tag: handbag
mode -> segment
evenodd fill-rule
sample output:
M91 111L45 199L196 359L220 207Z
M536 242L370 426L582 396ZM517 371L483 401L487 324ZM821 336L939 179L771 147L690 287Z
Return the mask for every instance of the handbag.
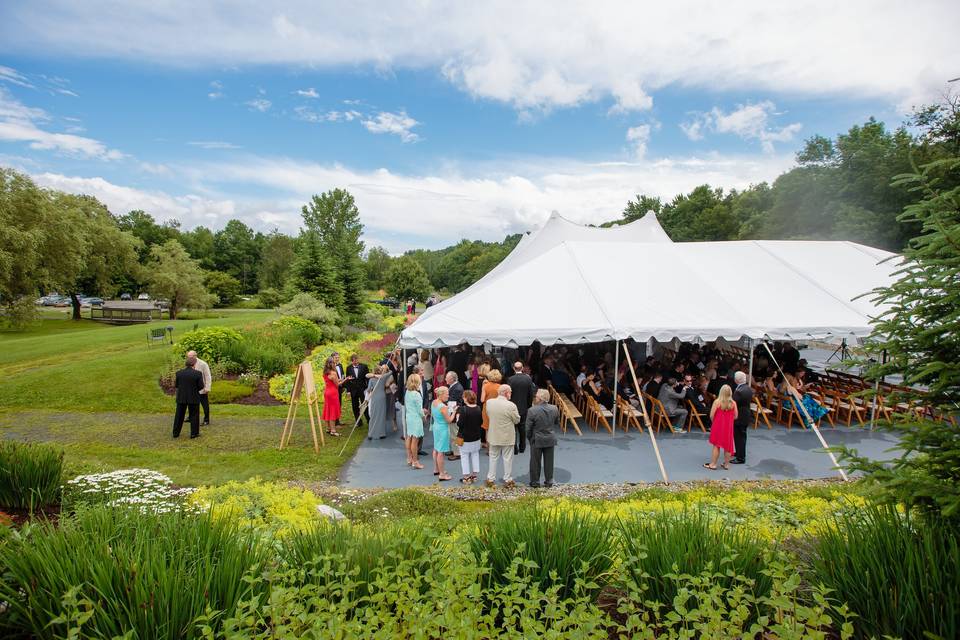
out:
M464 444L464 439L461 437L455 437L455 442L458 447L462 447Z

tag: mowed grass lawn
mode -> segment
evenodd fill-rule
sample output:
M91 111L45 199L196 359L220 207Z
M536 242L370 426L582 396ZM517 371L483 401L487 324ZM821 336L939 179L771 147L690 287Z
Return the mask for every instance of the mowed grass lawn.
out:
M170 345L147 345L148 328L174 326L174 340L198 324L236 327L273 320L274 312L254 310L226 310L214 312L218 317L155 322L145 325L117 326L47 317L25 331L0 331L0 438L61 443L65 450L68 475L144 466L165 473L182 485L214 484L257 476L267 479L331 480L363 439L359 430L340 457L345 438L329 439L319 455L314 455L305 411L300 411L291 447L280 452L277 447L287 406L212 405L212 423L197 440L170 438L174 401L159 388L158 379L170 354ZM349 402L345 402L344 423L350 422Z

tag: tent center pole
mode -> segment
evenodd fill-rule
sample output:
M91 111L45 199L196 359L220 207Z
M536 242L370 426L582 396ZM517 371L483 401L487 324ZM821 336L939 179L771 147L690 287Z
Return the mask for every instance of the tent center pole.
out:
M621 341L617 339L615 349L614 377L613 388L612 424L612 429L611 436L615 437L617 426L618 390L619 368L619 353Z

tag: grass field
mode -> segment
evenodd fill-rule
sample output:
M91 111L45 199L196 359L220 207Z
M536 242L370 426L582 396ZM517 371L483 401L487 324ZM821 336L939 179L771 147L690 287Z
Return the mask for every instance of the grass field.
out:
M197 324L239 327L272 319L274 312L255 310L222 310L211 313L219 317L157 321L148 325L112 326L85 320L74 322L53 311L25 331L0 331L0 438L57 442L65 446L68 475L138 466L163 471L178 483L188 485L209 484L258 476L269 479L333 480L341 464L363 440L359 432L348 445L341 459L338 455L344 439L329 439L319 456L314 455L306 422L299 422L291 448L280 452L277 448L286 406L213 405L211 424L196 441L170 438L174 402L157 384L170 352L169 346L147 345L148 328L174 326L174 340ZM350 420L349 403L345 402L344 422Z

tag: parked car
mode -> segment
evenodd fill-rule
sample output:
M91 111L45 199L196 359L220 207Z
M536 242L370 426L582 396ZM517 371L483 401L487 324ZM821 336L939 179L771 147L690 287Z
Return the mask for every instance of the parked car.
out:
M101 306L104 301L102 298L96 297L89 297L80 299L81 306Z
M131 294L127 293L121 293L120 298L121 301L128 301L132 300L132 298Z
M400 305L399 301L395 298L391 297L387 297L380 300L375 300L371 301L372 303L387 307L394 309L399 309Z
M150 298L149 294L145 293L140 293L136 299L145 301L150 300Z

